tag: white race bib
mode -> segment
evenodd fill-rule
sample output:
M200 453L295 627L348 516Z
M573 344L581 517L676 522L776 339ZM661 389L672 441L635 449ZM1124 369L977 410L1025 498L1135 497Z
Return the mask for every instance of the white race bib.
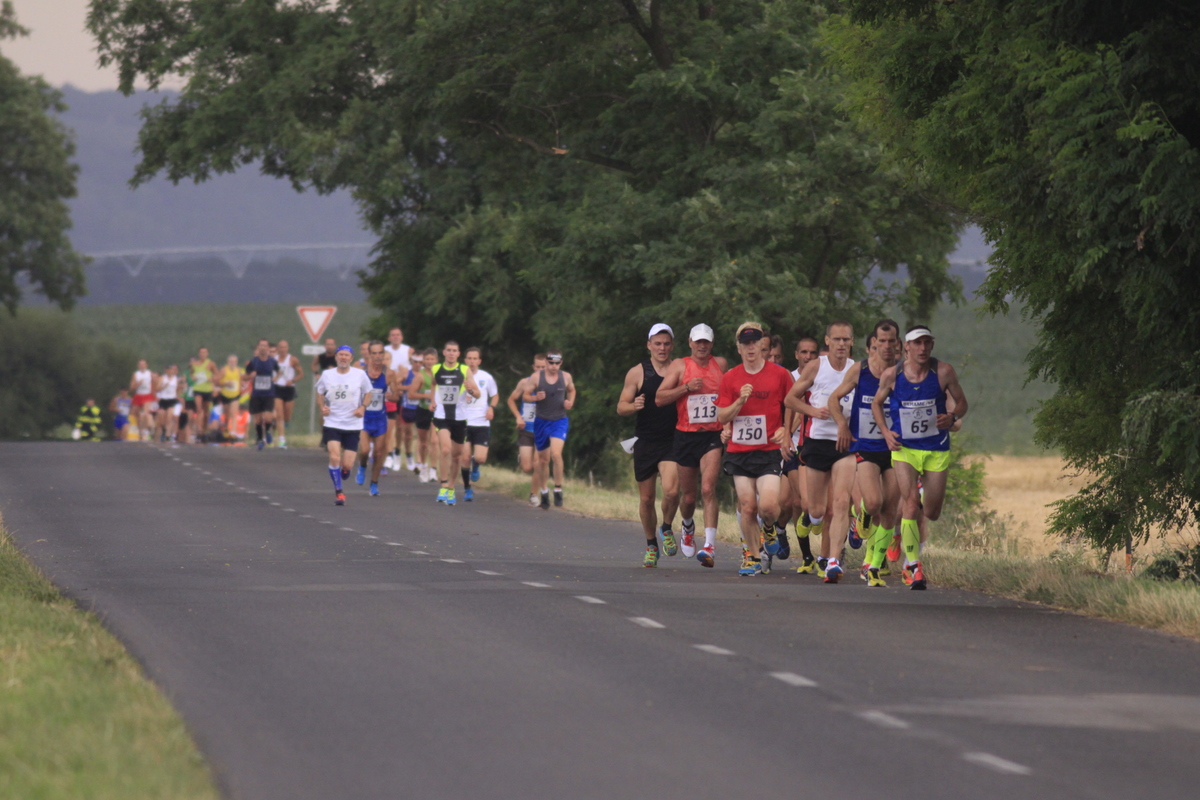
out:
M877 425L871 408L864 408L860 407L858 410L858 434L857 438L860 440L882 440L884 437L882 432Z
M459 400L460 387L453 385L438 385L437 390L437 400L440 405L457 405Z
M272 377L269 375L256 375L254 379L254 390L259 391L264 391L272 388Z
M339 401L346 401L349 396L349 384L331 385L327 390L326 399L331 403Z
M936 437L941 433L937 427L936 399L930 399L912 400L902 403L899 410L901 433L902 438L910 440Z
M527 424L531 424L535 422L536 412L536 403L529 403L527 402L522 404L522 418Z
M736 416L733 421L731 444L750 446L769 444L766 428L766 415L754 415L752 416Z
M369 411L377 412L384 409L385 394L384 390L376 389L371 392L371 398L368 407L367 407Z
M193 379L195 384L203 384L208 382L209 376L207 370L199 370L194 373Z
M692 394L687 397L687 409L688 423L695 424L713 423L717 421L717 394Z

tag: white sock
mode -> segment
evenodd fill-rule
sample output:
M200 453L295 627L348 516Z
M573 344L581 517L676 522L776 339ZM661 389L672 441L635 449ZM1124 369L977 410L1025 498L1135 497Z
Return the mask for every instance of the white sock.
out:
M717 528L713 527L707 527L704 529L705 535L705 547L714 546L717 533Z
M810 522L812 527L819 525L823 521L823 517L812 517L810 514Z

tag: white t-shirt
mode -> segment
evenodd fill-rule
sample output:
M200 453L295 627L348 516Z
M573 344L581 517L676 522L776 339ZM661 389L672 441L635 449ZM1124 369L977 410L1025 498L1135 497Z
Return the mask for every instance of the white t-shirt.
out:
M487 409L489 405L490 398L498 394L497 386L494 378L487 372L481 369L472 375L481 393L479 398L474 398L468 393L464 393L461 400L460 417L465 420L469 427L490 427L490 422L487 418Z
M354 414L355 410L363 405L363 399L371 393L373 388L367 373L356 367L350 367L347 373L342 374L335 368L326 369L318 380L316 388L318 395L323 397L331 412L324 418L324 426L344 430L363 430L363 418Z
M152 389L153 373L149 370L143 370L134 372L134 376L136 383L134 393L136 395L148 395L152 393Z
M389 369L393 371L405 370L402 374L406 375L408 370L411 366L411 347L403 343L394 349L391 345L385 345L384 349L389 358Z

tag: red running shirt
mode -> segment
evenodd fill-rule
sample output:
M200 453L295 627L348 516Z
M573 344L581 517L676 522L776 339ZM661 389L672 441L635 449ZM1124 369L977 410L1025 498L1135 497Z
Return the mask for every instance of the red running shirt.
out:
M724 373L718 393L717 405L721 408L732 406L740 395L741 387L749 382L754 390L733 421L733 435L727 446L727 452L767 451L780 449L770 439L783 424L784 400L793 383L790 372L778 364L766 363L758 373L750 375L741 364Z

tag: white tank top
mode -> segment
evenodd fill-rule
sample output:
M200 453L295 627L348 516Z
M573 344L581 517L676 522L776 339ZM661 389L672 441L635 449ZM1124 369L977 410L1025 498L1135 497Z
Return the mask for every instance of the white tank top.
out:
M135 394L142 395L152 394L152 372L148 370L134 372L134 377L137 382L135 388Z
M289 356L281 360L277 359L279 364L278 376L274 382L275 386L287 386L295 377L295 369L293 365L292 357L289 353Z
M158 394L158 399L175 399L177 396L178 380L178 376L167 376L165 375L161 377L161 385Z
M828 356L819 356L819 368L813 384L809 391L810 398L808 404L816 408L825 407L831 394L841 385L846 373L855 362L848 358L840 371L835 369L830 365ZM832 419L824 420L813 417L807 434L808 438L836 441L838 432L836 423ZM850 413L853 400L853 391L842 398L841 406L844 416Z

